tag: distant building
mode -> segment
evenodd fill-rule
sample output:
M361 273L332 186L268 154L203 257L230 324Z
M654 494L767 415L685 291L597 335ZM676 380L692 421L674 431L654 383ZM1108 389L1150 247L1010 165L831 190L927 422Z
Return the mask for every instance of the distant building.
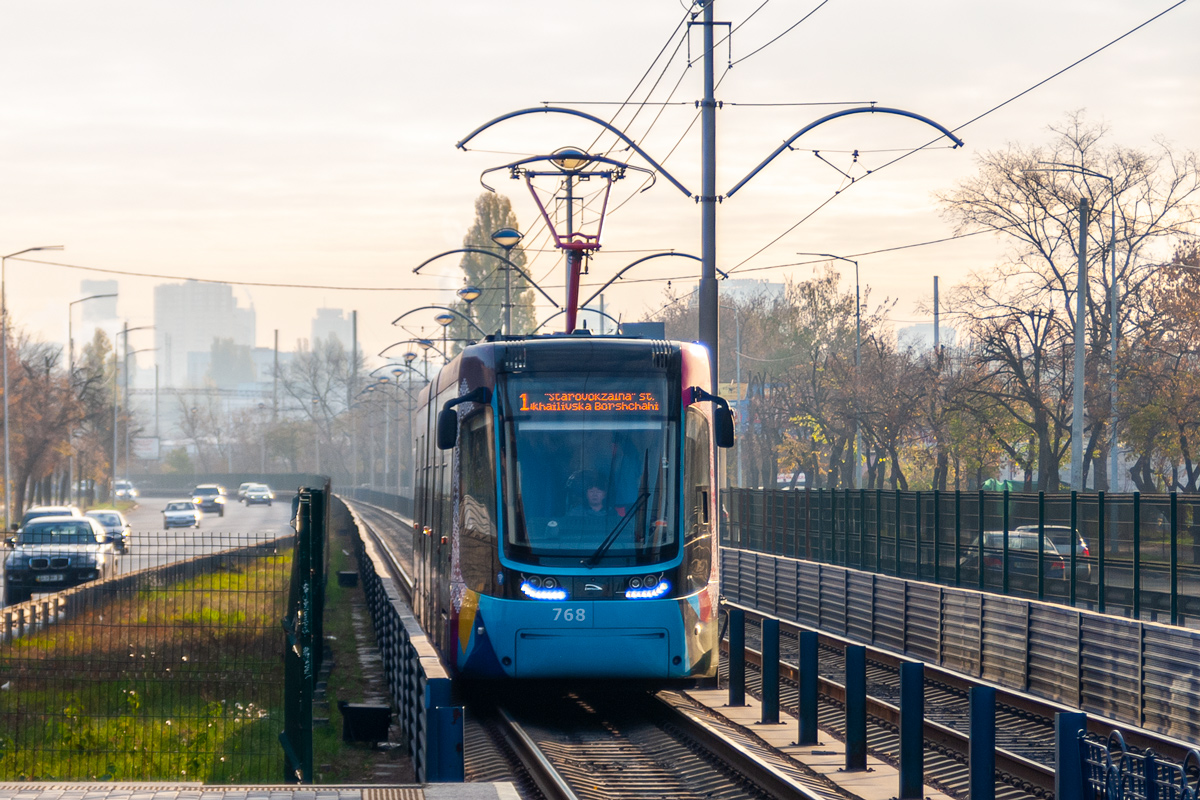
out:
M189 281L182 283L155 286L155 334L161 385L168 387L201 386L208 368L214 339L233 339L234 344L252 348L255 344L255 309L239 307L230 285Z
M346 350L350 351L353 338L353 325L351 312L345 312L341 309L329 308L318 308L312 323L311 342L313 346L318 340L327 339L332 336L338 339Z
M97 325L117 319L117 296L94 299L81 304L81 318L83 322ZM80 298L106 294L117 295L119 283L115 280L82 280L80 284Z
M934 325L929 323L906 326L897 330L897 345L902 349L910 347L920 352L931 351L934 346ZM939 344L943 347L954 347L956 340L956 332L954 328L940 325L940 337Z

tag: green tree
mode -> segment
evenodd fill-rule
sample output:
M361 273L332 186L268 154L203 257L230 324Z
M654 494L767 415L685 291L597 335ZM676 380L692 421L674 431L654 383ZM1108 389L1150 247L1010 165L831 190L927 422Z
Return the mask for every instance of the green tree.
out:
M469 312L478 327L488 334L503 330L506 264L499 259L476 253L465 253L460 262L467 283L482 290L481 296L470 305ZM487 250L503 257L506 252L491 239L492 232L507 227L519 229L516 216L507 197L486 191L475 200L475 218L463 241L463 247ZM534 291L520 273L511 271L512 332L516 334L529 333L535 326ZM450 337L461 340L478 338L479 334L461 320L456 320L449 328ZM525 253L519 243L507 258L516 266L524 268L526 261ZM458 300L451 308L468 315L468 304ZM461 349L461 343L456 343L455 350Z

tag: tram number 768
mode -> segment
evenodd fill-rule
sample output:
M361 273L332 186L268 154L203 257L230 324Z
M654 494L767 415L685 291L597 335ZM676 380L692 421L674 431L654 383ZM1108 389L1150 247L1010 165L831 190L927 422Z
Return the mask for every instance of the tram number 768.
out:
M576 608L572 608L554 607L554 621L577 622L582 622L586 621L586 608L582 607Z

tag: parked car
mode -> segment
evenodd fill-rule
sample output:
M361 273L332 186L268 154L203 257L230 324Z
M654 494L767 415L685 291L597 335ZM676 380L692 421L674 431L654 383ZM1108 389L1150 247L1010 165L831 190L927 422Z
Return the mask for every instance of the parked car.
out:
M192 527L199 528L204 514L191 499L169 501L163 509L163 524L165 530L174 527Z
M215 484L201 484L194 488L192 495L192 501L203 511L216 511L223 518L225 505L227 499L225 487Z
M266 484L250 484L243 494L243 501L247 507L253 504L264 504L271 506L275 497L274 492Z
M97 520L80 516L48 516L34 519L5 542L12 551L5 559L5 605L27 601L35 591L46 592L70 588L92 580L105 578L111 575L116 563L115 546Z
M1074 540L1076 560L1076 572L1077 580L1091 581L1092 568L1089 545L1080 532L1072 530L1071 526L1053 525L1044 525L1045 535L1050 538L1058 551L1068 563L1069 571L1070 549ZM1016 531L1037 533L1038 525L1017 526Z
M1053 580L1064 580L1067 576L1067 563L1048 535L1042 538L1041 552L1038 551L1036 526L1033 531L1015 529L1008 534L1008 569L1010 575L1037 577L1039 557L1045 561L1043 577ZM982 559L985 575L998 576L1002 574L1004 559L1004 531L983 531ZM978 576L980 557L979 535L977 533L966 546L967 551L960 561L962 573L968 581Z
M94 509L86 512L85 516L95 519L99 522L115 545L117 550L123 553L128 552L129 542L132 533L132 529L130 524L120 511L113 509Z
M23 528L32 520L45 517L62 516L81 517L82 513L78 507L74 506L31 506L25 513L18 528Z
M248 488L252 486L257 485L253 482L243 482L239 487L237 493L237 498L239 502L244 501L245 497L245 493Z
M132 500L138 498L140 494L136 487L128 480L117 480L114 484L114 495L117 500Z

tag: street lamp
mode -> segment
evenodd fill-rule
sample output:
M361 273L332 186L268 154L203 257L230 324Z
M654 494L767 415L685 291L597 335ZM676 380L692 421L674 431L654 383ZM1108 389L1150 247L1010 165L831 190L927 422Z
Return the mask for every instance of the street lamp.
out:
M523 239L523 234L511 227L505 227L491 233L491 239L505 250L505 261L511 263L511 250ZM512 332L511 272L506 262L505 267L505 275L504 324L503 332L505 336L510 336Z
M1116 491L1119 476L1118 439L1117 376L1116 362L1119 332L1116 245L1116 228L1115 217L1116 203L1115 182L1112 177L1082 166L1055 162L1038 162L1053 168L1035 171L1058 172L1066 172L1096 177L1108 181L1111 195L1110 218L1110 234L1109 257L1111 261L1110 306L1110 321L1111 325L1110 346L1110 480L1109 491Z
M855 377L854 397L855 401L855 434L854 451L852 455L853 471L853 489L860 489L861 479L859 464L859 454L862 452L858 402L859 382L859 375L861 363L861 304L859 274L859 265L856 260L828 253L811 253L803 252L796 255L818 256L831 258L848 262L854 264L855 272L856 306L855 310L856 322Z
M72 387L74 372L73 309L75 305L91 300L105 298L114 298L119 296L115 293L94 294L68 303L68 353L69 359L68 388ZM74 474L74 451L73 440L74 430L72 426L72 430L68 431L68 448L69 452L68 467L68 496L73 497L76 504L80 502Z
M119 403L118 398L117 375L120 364L117 360L117 350L114 345L113 358L113 453L111 468L110 490L115 492L115 485L118 456L118 411ZM154 325L139 326L129 329L127 321L121 330L117 332L116 336L124 336L123 344L125 360L126 382L126 406L128 409L128 334L135 331L153 329Z
M28 248L0 257L0 350L2 348L4 449L4 458L5 464L4 477L5 531L11 527L10 498L10 445L9 402L7 316L5 280L7 259L30 252L39 251L64 250L62 244L53 246L41 246Z

